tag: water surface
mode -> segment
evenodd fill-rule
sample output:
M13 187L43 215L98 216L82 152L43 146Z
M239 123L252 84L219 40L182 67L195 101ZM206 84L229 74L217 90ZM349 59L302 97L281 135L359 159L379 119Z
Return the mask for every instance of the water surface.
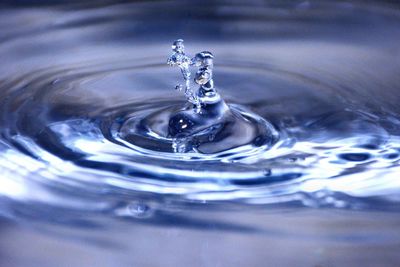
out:
M0 266L398 266L399 256L400 146L399 108L400 58L400 18L398 3L386 1L353 2L329 1L273 1L269 3L254 1L247 4L216 2L205 3L143 2L112 4L75 3L54 5L5 5L0 12L0 155L1 159L0 214L2 219L0 249ZM186 99L172 89L180 78L178 71L165 65L171 42L184 37L188 54L210 49L215 56L214 81L220 93L229 105L269 123L276 133L273 141L261 144L249 139L250 149L229 151L211 150L220 143L218 138L204 153L172 153L170 145L147 137L125 138L123 127L149 114L160 114L184 104Z

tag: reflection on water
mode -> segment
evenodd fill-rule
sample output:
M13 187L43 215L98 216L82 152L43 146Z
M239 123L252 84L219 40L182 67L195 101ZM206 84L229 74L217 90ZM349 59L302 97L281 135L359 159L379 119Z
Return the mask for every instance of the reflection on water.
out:
M400 16L396 2L284 1L265 3L254 1L248 4L215 2L198 6L191 2L75 3L37 6L19 1L18 6L3 3L0 19L0 166L1 170L0 203L0 266L388 266L397 266L399 262L400 237L397 230L399 223L400 182L398 178L400 153L399 103L400 63ZM219 91L230 107L245 117L253 124L268 125L254 130L244 127L234 127L206 141L206 146L194 153L173 153L171 143L162 136L168 115L185 101L171 90L180 78L180 73L164 64L171 40L183 37L191 45L186 48L189 54L205 50L211 50L215 57L214 79ZM261 138L266 130L272 139ZM244 146L236 147L239 138Z

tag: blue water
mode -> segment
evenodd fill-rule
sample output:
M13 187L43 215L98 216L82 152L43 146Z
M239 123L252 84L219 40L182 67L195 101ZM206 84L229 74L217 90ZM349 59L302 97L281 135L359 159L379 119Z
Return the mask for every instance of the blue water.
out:
M280 1L239 3L218 1L200 2L151 1L114 3L75 2L37 5L24 1L0 4L0 143L0 267L133 266L398 266L400 243L400 120L400 48L400 5L392 1ZM185 105L187 99L172 88L182 80L181 72L165 63L171 52L171 41L184 37L188 55L209 49L214 55L214 84L231 113L211 130L177 144L169 137L168 120Z

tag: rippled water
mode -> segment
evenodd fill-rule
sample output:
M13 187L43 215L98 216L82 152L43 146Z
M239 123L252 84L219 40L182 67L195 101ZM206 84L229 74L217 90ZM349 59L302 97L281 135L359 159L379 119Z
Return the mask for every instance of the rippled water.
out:
M1 266L171 266L398 266L400 243L400 166L400 86L400 5L389 1L350 2L330 1L272 1L268 3L253 1L247 4L216 2L205 3L149 2L139 2L101 5L72 3L53 6L5 5L0 12L0 166ZM250 125L269 125L265 128L234 127L193 150L175 153L163 127L172 111L184 105L185 99L173 90L181 74L165 64L173 39L185 38L187 51L191 54L204 50L211 50L215 56L214 79L216 87L231 109L247 119ZM267 132L270 139L257 138Z

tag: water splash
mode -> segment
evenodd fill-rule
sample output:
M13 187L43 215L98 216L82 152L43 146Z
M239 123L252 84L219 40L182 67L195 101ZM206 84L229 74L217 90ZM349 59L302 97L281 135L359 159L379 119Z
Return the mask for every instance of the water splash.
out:
M197 112L196 101L180 101L175 94L164 94L177 80L171 74L171 69L164 62L168 40L160 38L151 45L145 40L154 35L144 31L134 35L135 41L125 39L128 34L104 37L103 27L95 23L90 27L77 27L86 21L88 13L100 22L105 14L107 26L130 31L135 16L118 16L129 9L119 7L100 14L87 10L73 16L60 10L60 17L45 11L24 11L37 18L35 26L9 19L18 31L0 33L3 42L0 48L1 58L10 63L0 66L1 109L1 165L5 187L0 190L2 194L17 202L32 199L51 205L75 205L58 195L58 191L78 192L76 197L86 203L81 208L98 207L98 203L109 205L107 192L114 192L117 196L153 193L185 201L213 201L228 200L251 204L296 203L315 207L326 205L356 207L368 208L375 205L381 208L394 207L398 202L395 195L400 187L397 178L400 146L399 109L396 97L398 85L398 63L393 56L400 23L374 20L375 28L369 28L368 15L347 16L348 20L336 21L330 10L317 6L314 14L320 14L315 21L299 16L278 27L284 33L271 40L274 28L258 27L231 28L219 21L210 21L211 25L223 30L238 29L237 40L245 40L249 33L258 38L252 42L228 41L220 42L208 31L201 34L201 42L187 30L183 34L194 41L190 45L197 51L210 48L218 58L218 68L212 69L218 92L222 101L207 101L207 86L195 82L196 72L184 76L183 88L190 88L193 98L198 97L201 112ZM197 59L183 59L183 73L204 66L200 73L209 71L210 53L205 53ZM348 21L352 22L350 40L334 34ZM241 22L249 21L250 16L239 9L232 10ZM376 42L363 42L367 29L376 33ZM322 200L318 191L329 192L329 201ZM189 20L194 29L201 26L198 21ZM75 42L51 42L55 37ZM379 197L384 205L368 200ZM186 54L176 43L176 53ZM267 24L266 18L260 16L261 25ZM167 29L169 38L177 33ZM337 201L344 201L347 205L336 205ZM94 204L85 196L93 196ZM307 27L303 23L311 23L314 27Z
M214 150L205 150L200 148L212 143L218 144L219 151L226 151L233 148L249 145L249 132L260 139L269 140L264 143L261 143L256 146L261 146L267 143L272 144L276 139L276 134L272 126L264 120L248 120L245 115L240 113L240 109L229 107L221 97L214 86L213 73L213 61L214 57L211 52L205 51L198 53L191 59L185 54L183 40L179 39L173 42L173 54L168 58L167 63L172 66L178 66L182 73L185 84L185 95L189 103L194 105L186 105L180 109L171 113L168 125L168 136L173 138L172 142L172 146L175 153L186 153L190 151L209 154L217 152ZM198 69L195 75L194 82L200 86L195 93L191 88L190 73L189 66L196 66ZM265 129L264 134L267 136L258 136L252 128L258 128L257 123L264 124ZM235 141L230 140L228 146L222 145L225 139L229 139L228 135L235 135ZM242 133L247 136L242 136L236 133ZM183 88L179 84L176 88ZM258 115L250 115L254 118Z
M197 96L190 87L191 83L190 82L191 73L189 69L189 65L193 65L193 61L189 57L185 55L184 48L183 39L179 39L174 42L172 46L173 53L168 59L166 64L173 66L178 66L182 73L183 77L185 81L185 85L184 92L187 100L195 105L198 111L200 110L200 104L199 100ZM177 90L182 91L183 87L180 83L174 88Z
M174 41L172 47L174 53L168 58L167 63L172 66L178 66L181 70L185 83L185 95L188 101L194 104L197 113L201 113L202 108L205 109L207 104L213 104L222 100L214 87L213 74L213 57L212 53L205 51L198 53L191 60L184 52L184 45L182 39L179 39ZM192 90L190 81L191 73L189 67L194 65L198 68L194 80L196 84L200 85L200 87L196 93ZM182 90L183 86L177 84L176 89Z
M0 20L0 167L0 213L1 219L0 266L93 266L188 266L263 266L267 262L280 266L397 266L399 261L400 159L399 53L400 25L399 5L393 1L247 1L245 5L239 1L203 1L200 7L196 1L100 1L101 6L81 0L72 5L52 7L49 1L33 8L7 8L12 2L25 3L34 1L6 1ZM214 118L204 125L205 134L192 132L190 124L174 129L168 125L172 117L185 111L194 119L195 101L183 101L169 88L177 82L173 69L165 64L166 46L177 33L191 40L190 47L196 51L209 48L216 57L215 77L216 87L227 106L222 124ZM187 81L195 97L200 86L194 82L195 72L182 85L183 91ZM206 121L199 113L199 122L193 121L196 127Z

